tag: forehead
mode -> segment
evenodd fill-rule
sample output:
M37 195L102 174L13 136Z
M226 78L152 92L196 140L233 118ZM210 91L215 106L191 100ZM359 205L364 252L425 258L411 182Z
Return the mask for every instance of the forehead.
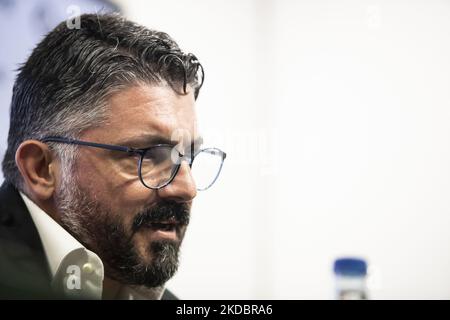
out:
M187 95L176 93L173 89L168 86L144 85L136 85L120 91L112 95L108 102L108 119L106 125L94 130L98 135L102 136L102 141L118 141L129 138L152 135L160 136L170 139L182 132L189 135L194 139L197 134L197 129L195 109L195 102L193 90L189 90Z

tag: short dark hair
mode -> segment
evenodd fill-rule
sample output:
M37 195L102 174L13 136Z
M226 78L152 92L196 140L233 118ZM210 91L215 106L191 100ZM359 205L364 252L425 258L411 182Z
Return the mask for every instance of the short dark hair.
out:
M84 130L98 124L106 118L106 100L112 93L136 83L167 84L180 94L187 94L187 85L193 88L196 99L203 83L204 75L202 66L194 55L182 52L176 42L166 33L148 29L125 19L117 14L86 14L80 16L80 29L70 29L65 22L61 23L38 44L27 61L21 66L14 85L10 111L10 124L7 149L2 165L5 179L20 189L22 179L15 162L15 154L19 144L28 139L39 139L49 135L61 135L76 137Z

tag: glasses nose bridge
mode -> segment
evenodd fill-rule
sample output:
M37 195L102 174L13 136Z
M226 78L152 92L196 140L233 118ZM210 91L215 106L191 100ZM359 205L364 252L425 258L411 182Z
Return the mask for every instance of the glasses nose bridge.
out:
M185 161L186 161L190 168L192 167L192 164L195 156L190 152L184 153L181 152L177 150L175 152L177 153L178 157L176 163L174 163L175 165L180 166L181 166L182 162Z

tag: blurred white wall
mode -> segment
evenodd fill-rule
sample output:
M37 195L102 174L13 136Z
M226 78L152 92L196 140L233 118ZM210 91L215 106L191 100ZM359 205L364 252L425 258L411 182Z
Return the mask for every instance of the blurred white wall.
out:
M238 0L154 1L126 1L125 8L130 17L148 26L168 32L187 50L197 54L206 69L206 83L197 105L203 129L229 154L222 177L212 189L198 196L194 209L192 225L186 238L180 271L168 286L184 298L333 298L333 278L331 269L334 258L343 255L358 255L366 258L371 265L371 298L450 298L450 42L450 1L320 1Z
M386 1L277 1L273 14L277 69L271 76L274 84L273 93L279 100L273 111L280 137L289 137L281 142L282 148L291 148L296 169L293 174L283 169L277 179L280 188L273 189L277 192L276 210L270 216L275 238L273 249L275 265L272 279L275 289L272 293L274 297L323 298L327 296L331 285L330 270L331 261L336 255L355 254L365 256L374 268L372 298L450 298L450 58L450 1Z

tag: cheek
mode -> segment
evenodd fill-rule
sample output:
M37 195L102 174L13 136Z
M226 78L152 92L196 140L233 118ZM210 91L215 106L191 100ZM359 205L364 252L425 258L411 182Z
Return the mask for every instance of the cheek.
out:
M78 167L78 181L82 189L91 191L91 197L100 203L102 207L109 208L110 213L116 215L120 216L125 225L126 230L129 231L135 215L141 211L153 205L156 200L156 192L145 187L137 177L132 177L123 174L111 163L103 161L104 165L100 166L98 164L100 160L94 161L86 161Z
M131 224L136 214L152 206L156 201L156 195L154 191L144 187L140 181L131 182L121 181L117 181L108 186L104 193L106 202L107 201L111 204L113 211L122 215L126 222Z
M142 184L137 175L126 174L119 169L116 161L101 156L91 150L82 150L85 151L77 165L77 181L82 189L88 192L91 199L97 202L103 208L108 209L108 214L114 215L116 219L122 223L127 233L131 232L131 227L135 217L140 212L154 205L157 201L157 192L147 188ZM145 243L145 238L138 242Z

